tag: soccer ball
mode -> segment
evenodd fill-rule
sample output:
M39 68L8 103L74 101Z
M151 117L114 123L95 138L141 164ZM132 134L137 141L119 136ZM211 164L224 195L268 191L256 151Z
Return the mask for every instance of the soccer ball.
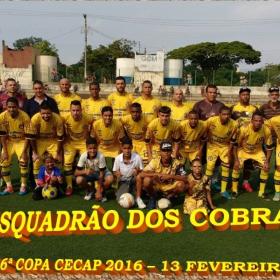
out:
M48 186L42 189L42 195L44 199L52 199L56 197L57 195L57 188L55 186L49 185Z
M121 195L119 201L119 205L123 208L130 208L134 205L135 201L133 195L129 193L125 193Z
M164 213L168 210L172 208L172 203L166 198L162 198L158 200L157 203L157 209L163 212Z

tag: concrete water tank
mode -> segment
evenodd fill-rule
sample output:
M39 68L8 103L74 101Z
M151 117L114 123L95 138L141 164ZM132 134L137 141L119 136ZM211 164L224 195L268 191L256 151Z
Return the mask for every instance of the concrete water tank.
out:
M183 67L183 60L177 59L166 59L164 62L164 84L167 85L182 85Z
M124 77L127 84L130 84L132 80L134 71L134 58L118 58L116 62L116 76L122 76Z
M51 74L52 69L55 68L57 71L57 57L52 56L40 55L41 56L36 56L35 67L35 79L40 80L43 82L50 82L52 77Z

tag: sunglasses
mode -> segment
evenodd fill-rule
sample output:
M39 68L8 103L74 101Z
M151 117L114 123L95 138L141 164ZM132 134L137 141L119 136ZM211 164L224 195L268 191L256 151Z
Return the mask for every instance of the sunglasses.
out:
M274 91L279 91L279 88L277 87L272 87L268 90L271 91L276 90Z

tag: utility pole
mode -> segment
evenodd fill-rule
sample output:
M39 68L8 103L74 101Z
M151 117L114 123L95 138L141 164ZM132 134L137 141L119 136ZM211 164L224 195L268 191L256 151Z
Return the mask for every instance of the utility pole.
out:
M87 26L87 15L85 14L83 14L85 21L85 42L84 57L84 75L86 81L87 75L87 31L88 33Z
M138 42L139 44L139 55L140 53L140 41Z

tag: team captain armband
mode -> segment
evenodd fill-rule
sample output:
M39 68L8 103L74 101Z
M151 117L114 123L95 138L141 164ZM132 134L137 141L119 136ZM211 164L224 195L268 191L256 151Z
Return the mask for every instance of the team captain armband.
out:
M206 136L201 136L200 140L204 142L208 139L207 138Z
M233 146L236 148L238 148L238 143L235 142Z
M33 134L27 133L29 134L25 134L25 138L31 140L36 140L36 136L37 135Z
M151 141L151 139L145 139L145 141L144 139L145 143L150 143Z
M7 132L5 131L0 131L0 136L6 136L7 134Z
M235 143L236 142L236 138L231 138L230 141L231 143Z
M63 141L64 139L64 135L60 135L62 136L57 136L58 141Z
M266 145L267 150L273 150L274 148L273 144L269 145Z
M178 139L174 139L173 137L173 141L176 143L179 143L181 140L180 136Z

